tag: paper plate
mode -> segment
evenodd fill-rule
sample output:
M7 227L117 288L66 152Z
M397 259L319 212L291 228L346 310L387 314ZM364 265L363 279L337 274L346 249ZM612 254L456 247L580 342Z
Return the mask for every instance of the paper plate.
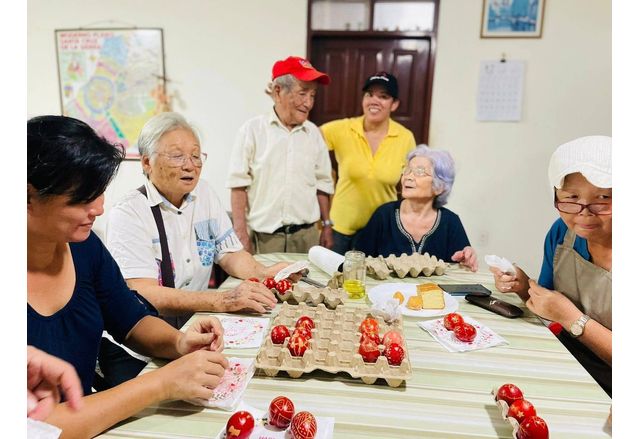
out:
M379 285L370 289L367 294L372 303L392 299L395 292L400 291L405 298L404 302L401 306L402 314L406 316L423 317L436 317L445 315L449 313L454 312L458 309L459 305L458 301L448 293L444 292L445 307L442 309L432 310L428 309L418 310L414 310L410 309L405 306L410 296L416 295L416 284L396 283L389 283Z

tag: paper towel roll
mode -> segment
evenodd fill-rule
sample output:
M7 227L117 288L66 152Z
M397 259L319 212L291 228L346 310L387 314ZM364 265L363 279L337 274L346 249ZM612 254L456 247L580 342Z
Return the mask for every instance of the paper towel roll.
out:
M312 246L308 253L308 257L311 262L323 271L331 276L337 271L341 271L339 269L345 260L345 256L339 254L321 246Z

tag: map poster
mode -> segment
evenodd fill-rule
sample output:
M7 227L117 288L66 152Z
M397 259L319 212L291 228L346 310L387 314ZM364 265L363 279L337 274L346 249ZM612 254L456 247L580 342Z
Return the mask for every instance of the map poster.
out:
M126 150L128 159L138 159L137 139L144 123L152 116L165 110L165 95L163 41L162 29L72 29L55 31L62 115L79 119L87 123L110 142L122 144Z

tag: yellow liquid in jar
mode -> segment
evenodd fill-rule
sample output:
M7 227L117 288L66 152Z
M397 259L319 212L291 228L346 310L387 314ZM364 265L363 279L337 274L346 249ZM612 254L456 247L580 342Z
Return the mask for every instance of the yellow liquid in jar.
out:
M363 282L359 280L345 280L343 284L343 288L348 292L349 298L354 299L362 299L365 295L365 286Z

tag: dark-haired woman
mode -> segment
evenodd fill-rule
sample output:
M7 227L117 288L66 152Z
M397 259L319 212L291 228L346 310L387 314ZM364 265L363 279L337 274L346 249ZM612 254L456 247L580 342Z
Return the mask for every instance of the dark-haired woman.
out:
M195 322L184 334L153 315L142 299L128 288L114 260L91 229L95 218L103 213L103 193L123 158L123 153L100 137L84 122L62 116L44 116L31 119L27 124L28 145L27 224L28 343L75 366L86 396L81 411L73 411L64 404L58 405L46 421L61 428L65 437L91 437L149 405L167 399L208 398L229 364L222 354L222 327L215 317ZM96 360L103 328L117 340L144 354L176 360L157 370L133 379L107 391L91 394Z

